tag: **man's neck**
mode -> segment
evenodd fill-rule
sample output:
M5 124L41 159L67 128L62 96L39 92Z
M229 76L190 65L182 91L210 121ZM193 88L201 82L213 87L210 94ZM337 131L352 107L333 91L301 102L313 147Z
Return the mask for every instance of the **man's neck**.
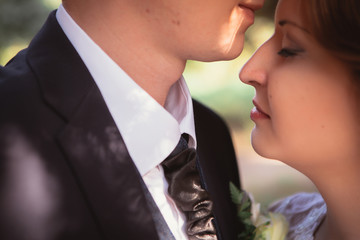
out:
M145 27L146 23L143 18L136 17L134 11L129 10L126 6L113 6L115 1L110 1L103 4L97 4L96 8L92 6L90 1L85 12L80 5L77 5L77 1L70 1L71 4L63 2L64 7L70 15L75 21L105 53L109 55L134 81L154 98L159 104L164 105L169 89L181 76L185 68L186 60L178 57L168 49L157 42L153 32L151 32Z

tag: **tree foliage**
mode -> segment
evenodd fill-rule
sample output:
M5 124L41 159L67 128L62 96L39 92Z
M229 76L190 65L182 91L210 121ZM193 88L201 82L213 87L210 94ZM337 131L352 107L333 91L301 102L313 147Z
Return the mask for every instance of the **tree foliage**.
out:
M46 18L49 11L49 9L45 6L41 0L0 0L0 50L16 42L23 41L27 41L37 32L39 28Z
M278 0L265 0L265 4L264 4L263 8L258 11L257 15L265 17L272 21L274 17L274 14L275 10Z

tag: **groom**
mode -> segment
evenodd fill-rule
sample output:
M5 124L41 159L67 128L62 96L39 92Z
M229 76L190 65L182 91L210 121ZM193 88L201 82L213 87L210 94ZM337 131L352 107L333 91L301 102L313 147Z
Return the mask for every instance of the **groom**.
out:
M227 128L222 120L207 108L192 99L182 75L187 59L205 61L225 60L237 57L242 51L245 31L253 21L253 12L262 6L264 0L202 0L198 1L124 0L64 0L58 10L53 12L27 49L20 52L4 67L0 67L0 239L35 239L39 240L72 239L195 239L187 230L189 213L177 204L177 196L168 192L169 179L162 163L173 152L182 136L186 136L186 148L196 148L194 167L201 182L200 190L208 197L205 201L211 210L211 218L206 227L212 226L211 232L201 232L206 239L235 239L238 231L235 206L231 202L228 189L230 180L240 186L233 145ZM191 187L183 178L173 188Z

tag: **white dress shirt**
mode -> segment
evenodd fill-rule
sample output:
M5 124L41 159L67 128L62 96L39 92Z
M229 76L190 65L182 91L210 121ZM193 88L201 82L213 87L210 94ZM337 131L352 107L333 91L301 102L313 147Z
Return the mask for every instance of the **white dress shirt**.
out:
M164 176L163 170L160 164L173 150L176 146L182 133L186 133L190 135L189 147L196 147L196 141L192 100L186 84L182 77L171 87L164 108L129 77L73 20L61 4L56 14L57 19L61 27L85 64L98 87L127 147L129 153L144 181L175 238L179 240L187 239L185 231L185 216L179 211L174 202L168 194L167 190L168 184Z

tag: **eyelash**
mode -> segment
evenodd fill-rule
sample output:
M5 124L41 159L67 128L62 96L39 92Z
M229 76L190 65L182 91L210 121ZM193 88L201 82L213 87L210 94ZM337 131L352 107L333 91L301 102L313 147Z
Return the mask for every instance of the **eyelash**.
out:
M295 50L284 48L282 49L276 54L280 55L280 56L285 58L297 56L299 52L300 53L304 51L300 50Z

